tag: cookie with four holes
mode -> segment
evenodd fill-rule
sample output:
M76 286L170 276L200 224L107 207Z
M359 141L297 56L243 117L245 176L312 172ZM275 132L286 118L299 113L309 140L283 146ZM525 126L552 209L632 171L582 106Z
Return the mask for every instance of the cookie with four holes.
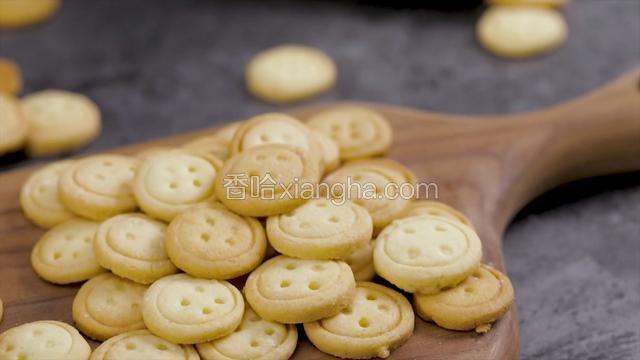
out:
M40 359L63 360L88 360L91 354L91 349L88 343L76 329L65 323L57 321L45 320L23 324L12 328L0 334L0 348L3 352L0 358L5 359Z
M142 319L141 305L143 297L147 287L142 285L109 273L104 273L93 278L82 285L73 301L72 311L74 322L81 332L93 339L102 341L125 332L146 328Z
M142 307L144 321L147 327L153 334L178 344L192 344L210 341L230 334L240 325L244 311L244 301L239 290L226 281L200 279L192 277L186 274L177 274L165 277L152 284L145 294Z
M351 301L355 287L355 282L352 271L344 261L296 259L281 255L268 260L250 274L243 290L247 301L258 315L264 319L289 324L313 321L333 315L343 309Z
M166 225L145 215L132 213L118 215L101 223L96 233L94 244L94 253L99 264L120 276L142 284L149 284L165 276L178 272L177 268L169 259L165 245L165 239Z
M402 345L412 335L414 327L414 314L410 304L402 294L378 284L367 282L358 282L355 294L349 305L336 315L313 322L304 323L304 329L309 339L320 351L342 358L366 359L376 357L386 358L390 355L391 351Z
M218 203L191 209L175 217L171 222L168 228L166 245L168 254L174 264L187 273L196 277L214 279L229 279L248 273L260 264L265 255L267 241L262 224L254 218L237 215Z
M374 265L377 274L405 291L413 293L433 294L458 284L468 277L479 267L482 254L482 248L480 240L474 230L458 221L440 217L427 216L423 215L397 220L382 231L377 238L374 253Z
M466 215L452 207L442 202L434 200L419 200L412 203L402 217L408 217L424 215L439 217L443 217L458 221L473 228L473 224Z
M129 360L152 359L181 360L199 360L200 358L194 347L190 345L178 345L155 335L147 330L137 330L118 335L109 339L97 347L91 355L90 360Z
M3 134L0 138L0 155L17 150L25 143L27 136L28 124L24 116L24 114L18 101L11 95L0 92L0 134Z
M60 178L63 172L74 163L70 160L65 160L48 165L38 170L31 174L21 189L20 196L20 204L25 216L37 225L43 228L50 228L70 219L75 216L61 203L58 187Z
M307 202L290 213L269 217L267 221L267 232L270 243L277 251L287 256L310 259L338 259L346 257L371 239L373 230L372 220L366 209L351 202L338 203L328 199L315 199Z

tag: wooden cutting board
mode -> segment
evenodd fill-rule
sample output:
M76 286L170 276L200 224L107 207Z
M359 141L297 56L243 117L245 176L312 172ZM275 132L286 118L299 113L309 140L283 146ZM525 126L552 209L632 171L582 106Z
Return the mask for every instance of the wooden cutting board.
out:
M439 114L374 104L365 104L384 114L391 122L395 132L394 145L389 156L407 165L423 180L438 184L440 199L463 211L472 219L483 242L484 261L504 271L505 267L501 246L502 235L509 221L524 204L545 190L566 182L586 177L640 169L640 67L604 87L571 102L540 111L506 116L486 116L481 119L464 116ZM35 168L28 168L0 175L0 296L5 303L5 317L0 324L0 332L19 324L42 319L54 319L72 323L71 303L79 286L54 286L39 279L31 269L29 257L32 246L44 232L25 220L19 207L18 196L21 185ZM444 330L417 318L414 336L391 356L397 359L515 359L519 357L519 339L517 314L515 306L485 335ZM119 153L132 153L151 146L179 144L191 138L215 131L211 129L113 150ZM317 351L306 339L301 339L295 357L299 359L320 359L329 357ZM328 104L290 111L303 119L332 105Z

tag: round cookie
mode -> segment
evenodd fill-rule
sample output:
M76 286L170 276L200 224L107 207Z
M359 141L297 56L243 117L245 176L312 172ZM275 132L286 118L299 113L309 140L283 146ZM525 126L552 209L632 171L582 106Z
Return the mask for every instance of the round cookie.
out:
M173 219L168 227L166 244L168 254L174 264L187 273L195 277L213 279L230 279L248 273L260 264L265 255L267 241L262 224L254 218L239 216L218 204L194 208L180 214Z
M174 147L164 146L152 146L154 147L146 148L135 153L135 157L136 157L142 161L144 161L156 155L164 152L176 150L175 149Z
M373 261L373 250L375 246L375 241L368 241L343 259L351 268L356 281L370 281L376 276Z
M242 124L242 122L234 122L226 125L222 127L214 133L214 137L216 137L222 144L230 145L237 131Z
M245 73L247 89L257 97L268 102L279 103L284 103L296 101L316 95L328 90L335 84L337 75L336 65L331 58L324 53L316 49L298 45L282 45L264 51L258 54L248 63Z
M109 273L104 273L93 278L82 285L73 301L72 311L74 322L81 332L93 339L102 341L125 332L146 328L142 319L141 305L143 297L147 287Z
M62 0L0 0L0 28L16 28L34 24L42 21L48 18L54 14L60 6Z
M340 163L340 149L337 143L331 138L318 130L312 129L312 131L316 136L320 145L323 154L324 172L327 173L333 171L339 167Z
M3 352L0 358L5 359L20 359L77 360L85 360L89 359L91 352L91 348L87 342L76 329L65 323L57 321L44 320L23 324L12 328L0 334L0 348Z
M176 274L161 279L152 284L145 294L142 307L144 321L148 329L153 333L163 338L179 344L190 344L206 342L228 335L236 329L241 322L244 311L244 301L239 290L226 281L198 279L185 274Z
M426 215L438 217L443 217L458 221L473 228L473 224L463 213L444 203L433 200L420 200L412 203L402 217L404 218L422 215Z
M224 143L215 135L209 135L196 138L182 145L183 148L197 153L202 153L217 158L220 162L224 161L228 158L230 154L229 149L229 145Z
M514 301L514 292L511 282L505 275L489 266L482 264L474 273L456 287L444 291L433 295L414 295L414 299L416 310L419 316L427 321L432 321L441 327L452 330L471 330L476 329L477 332L485 332L489 330L491 324L507 312Z
M411 171L402 165L389 159L368 159L349 162L326 177L323 181L328 187L333 197L342 199L346 198L367 209L372 217L374 228L374 234L378 233L386 226L401 215L409 206L413 200L410 196L403 195L404 189L407 185L412 187L416 184L415 176Z
M390 148L393 138L391 125L382 115L372 110L363 107L349 106L340 106L318 113L309 119L308 124L311 128L318 130L328 136L339 145L341 159L346 160L376 156L383 154Z
M118 214L134 210L137 206L132 189L132 182L139 163L138 159L122 155L107 154L91 156L77 161L62 173L59 182L59 193L62 203L72 212L83 217L95 220L103 220Z
M352 298L355 287L355 281L351 270L347 264L342 261L296 259L281 255L268 260L250 274L245 284L244 291L247 301L258 315L263 319L288 324L308 322L334 315L347 306Z
M312 197L320 176L320 170L315 162L310 160L309 155L297 148L283 144L272 144L253 147L234 156L225 163L221 175L216 180L215 191L220 201L231 210L242 215L257 217L277 215L291 211ZM302 191L309 186L311 191Z
M67 160L53 163L42 168L31 174L21 189L20 196L20 204L25 216L37 225L43 228L50 228L70 219L74 216L61 202L58 189L61 174L73 164L73 161Z
M376 273L405 291L413 293L433 294L456 285L468 277L478 268L482 254L482 248L480 240L473 229L457 221L441 217L421 216L416 216L395 221L381 232L376 241L374 252L374 264Z
M476 30L479 42L488 50L497 55L509 58L521 58L540 54L556 48L566 40L568 31L566 22L561 13L554 9L534 6L491 6L482 16L478 22Z
M28 124L21 109L19 102L11 95L0 92L0 135L0 155L17 150L24 144L27 137Z
M305 331L309 339L317 348L326 353L343 358L363 359L377 357L385 358L389 356L392 350L396 349L409 339L413 332L415 322L413 310L410 304L403 295L384 286L369 282L358 282L355 295L350 305L334 316L317 321L303 324Z
M101 128L101 116L97 105L90 99L83 95L60 90L46 90L33 93L24 97L21 101L24 113L29 125L29 132L27 144L27 150L30 154L38 156L51 155L63 153L88 144L98 136Z
M205 360L280 360L289 359L295 350L297 343L297 330L295 325L286 325L261 319L252 309L247 308L240 326L231 335L206 343L198 344L197 349L201 357Z
M169 222L178 214L195 205L206 203L214 198L214 182L220 173L221 164L219 160L209 156L203 156L183 150L177 150L168 152L163 152L149 158L142 163L136 175L134 182L134 193L139 205L144 212L153 217Z
M490 5L507 5L520 6L524 5L535 6L561 7L567 6L570 0L487 0L486 2Z
M329 199L312 199L289 213L268 217L266 229L269 241L278 252L291 257L311 259L339 259L347 256L371 240L373 229L371 217L366 209L349 201L339 204Z
M137 330L118 335L106 341L96 348L91 355L90 360L140 360L144 359L165 360L199 360L200 358L193 346L189 345L178 345L154 335L147 330Z
M142 214L122 214L111 218L99 225L94 242L94 253L99 264L105 268L120 276L142 284L149 284L163 277L177 272L178 270L169 259L165 246L165 239L166 225L160 221L154 220Z
M93 251L93 239L99 223L81 219L72 219L54 227L44 234L31 250L31 263L36 273L43 279L56 284L68 284L87 280L105 271L98 264Z
M19 68L17 64L9 59L5 58L0 58L0 93L5 92L3 93L9 94L15 96L21 92L22 88L22 76Z

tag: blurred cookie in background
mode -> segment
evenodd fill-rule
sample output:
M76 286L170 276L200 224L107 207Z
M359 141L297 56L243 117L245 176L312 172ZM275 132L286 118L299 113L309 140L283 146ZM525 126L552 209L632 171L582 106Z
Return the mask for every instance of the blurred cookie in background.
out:
M0 28L18 28L38 23L49 18L60 8L61 0L0 0Z

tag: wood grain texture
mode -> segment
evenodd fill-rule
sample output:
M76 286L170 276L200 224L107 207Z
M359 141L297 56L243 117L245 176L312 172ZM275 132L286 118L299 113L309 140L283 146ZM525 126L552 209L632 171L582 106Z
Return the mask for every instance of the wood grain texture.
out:
M394 145L389 156L404 163L416 173L420 180L438 184L439 198L465 212L473 221L483 242L484 261L502 270L506 270L501 248L502 235L508 222L525 203L545 190L566 182L586 177L640 169L640 68L606 86L574 101L541 111L507 116L486 116L480 119L465 116L431 113L375 104L365 104L383 113L391 122L395 132ZM30 267L29 254L33 245L44 232L28 222L21 212L18 202L19 189L34 167L0 175L0 296L5 304L5 317L0 324L0 332L18 324L41 319L55 319L71 323L71 303L79 286L55 286L38 279ZM518 321L515 306L485 335L444 330L417 318L414 336L403 346L391 354L394 359L517 359L519 355ZM132 153L151 146L179 144L187 140L215 130L211 129L113 150L119 153ZM302 338L294 357L301 359L321 359L330 357L316 350ZM291 113L303 119L325 108L331 104L295 110Z

